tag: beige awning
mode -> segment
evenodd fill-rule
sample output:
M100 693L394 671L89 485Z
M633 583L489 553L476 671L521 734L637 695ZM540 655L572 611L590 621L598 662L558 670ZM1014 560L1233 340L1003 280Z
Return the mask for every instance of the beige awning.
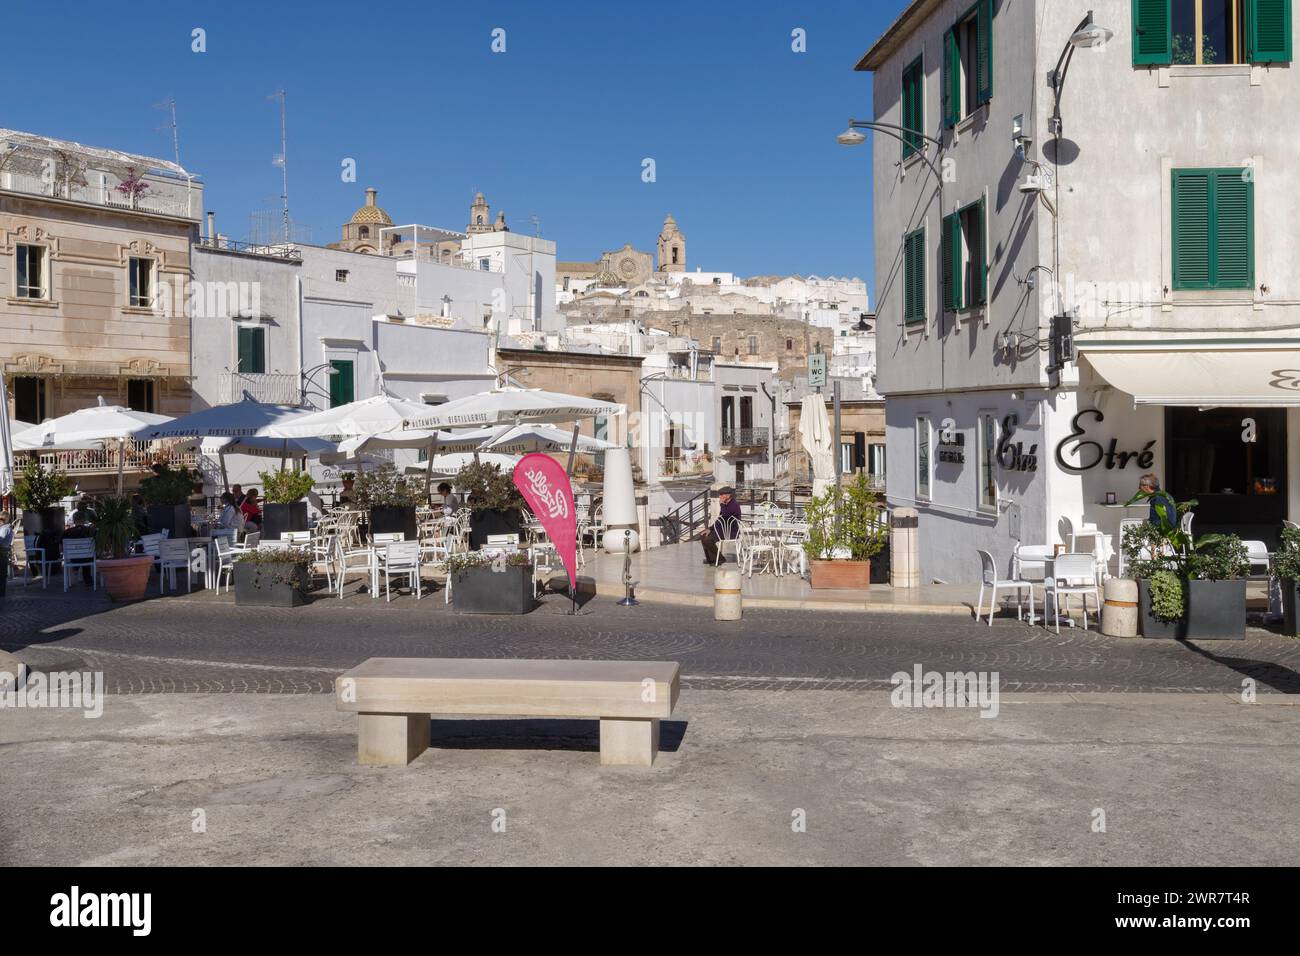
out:
M1132 396L1136 405L1208 407L1271 407L1300 406L1300 349L1269 348L1189 349L1172 351L1090 348L1081 351L1081 357L1104 380L1115 388Z

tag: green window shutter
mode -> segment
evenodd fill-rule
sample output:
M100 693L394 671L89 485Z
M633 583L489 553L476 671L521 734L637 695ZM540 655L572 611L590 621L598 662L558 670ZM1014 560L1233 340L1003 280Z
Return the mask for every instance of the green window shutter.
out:
M960 104L960 74L959 53L955 30L950 29L944 33L943 78L943 88L942 93L945 129L956 126Z
M1175 170L1173 174L1173 200L1172 205L1173 283L1175 289L1211 289L1211 245L1210 224L1211 202L1211 176L1205 172L1190 170Z
M925 248L924 243L924 230L919 230L905 237L904 246L904 323L911 324L924 319L925 286L924 267Z
M959 234L959 224L954 214L943 218L941 239L943 295L944 310L957 311L960 307L960 292L959 287L960 277L956 275L956 264L958 258L955 254L955 241Z
M350 403L354 400L354 362L350 360L332 360L330 364L336 373L329 376L329 384L330 404L331 408Z
M993 89L993 0L979 0L977 15L977 47L976 56L977 60L976 105L981 105L990 101Z
M901 125L907 129L921 131L924 127L923 90L923 61L919 58L904 70L902 86L902 106ZM903 133L902 153L904 160L922 149L922 138L917 134Z
M260 374L265 372L265 337L264 330L259 328L239 328L238 333L238 371L251 374Z
M975 264L974 273L977 286L972 304L985 305L987 301L987 286L988 256L986 246L986 213L985 200L981 199L978 205L978 214L976 218L978 254Z
M1253 183L1246 178L1240 169L1218 171L1214 176L1214 212L1213 279L1215 288L1249 289L1254 285L1253 262Z
M1133 18L1133 65L1168 65L1172 63L1172 29L1171 0L1132 0Z
M1247 40L1247 59L1253 63L1289 63L1292 58L1292 29L1291 0L1246 0Z

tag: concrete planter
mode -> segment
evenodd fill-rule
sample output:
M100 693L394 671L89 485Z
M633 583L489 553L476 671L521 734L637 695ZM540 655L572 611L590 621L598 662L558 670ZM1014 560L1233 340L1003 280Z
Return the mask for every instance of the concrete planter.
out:
M24 511L22 519L23 534L36 534L39 546L45 549L46 560L57 560L61 554L61 541L65 530L66 512L63 507L53 507L32 511Z
M489 567L469 568L455 573L451 594L453 606L458 613L522 615L534 610L535 602L533 593L532 570L531 566L511 567L495 572Z
M1283 620L1283 632L1289 636L1299 636L1300 618L1298 611L1300 604L1300 582L1295 579L1280 579Z
M371 508L369 514L369 534L392 533L399 532L403 534L405 540L415 540L418 536L417 514L415 506L377 506Z
M472 511L470 519L470 550L479 550L486 542L488 537L493 535L512 534L517 535L523 526L522 517L517 509L493 510L484 509Z
M307 504L305 500L291 503L265 503L262 507L262 540L279 540L284 532L309 531Z
M812 560L810 564L811 570L811 587L815 589L868 589L871 582L871 561L835 560Z
M168 530L170 538L190 537L191 517L189 505L148 505L147 510L150 533L160 533L164 528Z
M143 599L145 595L154 563L151 556L146 555L117 559L102 559L97 562L98 569L103 578L105 590L112 601L131 601Z
M242 560L235 563L233 576L236 606L296 607L305 603L310 580L307 565L288 562L265 562L257 563Z
M1181 620L1167 621L1152 615L1149 581L1139 580L1139 619L1143 638L1189 640L1243 640L1245 636L1246 608L1246 581L1242 579L1222 581L1184 580L1185 611Z

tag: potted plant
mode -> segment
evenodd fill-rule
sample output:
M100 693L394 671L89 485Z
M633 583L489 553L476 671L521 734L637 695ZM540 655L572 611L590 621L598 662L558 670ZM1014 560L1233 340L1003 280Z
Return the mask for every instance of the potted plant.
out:
M140 481L140 493L147 507L149 527L152 533L158 533L166 529L171 537L189 537L191 518L188 504L196 475L184 466L174 469L165 463L158 463L153 466L153 474Z
M1160 508L1156 520L1127 528L1122 543L1129 572L1139 585L1139 622L1143 638L1178 639L1244 639L1246 608L1245 577L1249 570L1244 544L1234 535L1206 535L1196 538L1182 531L1175 516ZM1189 505L1179 505L1181 511Z
M340 473L340 478L343 490L349 492L353 490L355 485L355 473L350 471L345 471Z
M884 516L865 474L859 473L855 480L840 489L830 488L822 495L812 499L805 511L809 537L803 547L811 569L811 587L816 588L868 588L871 581L871 559L879 553L885 542L888 531Z
M313 559L313 553L307 548L277 548L258 548L244 553L234 563L233 577L235 589L235 604L243 606L295 607L305 603L310 584L310 570Z
M314 482L310 473L296 470L280 470L258 473L263 485L262 524L262 540L279 540L284 532L309 530L306 496L312 489Z
M356 480L353 495L356 505L369 512L370 534L401 532L407 541L417 539L418 526L416 509L421 499L420 486L414 481L400 474L391 465L364 473Z
M1297 612L1300 603L1297 592L1300 588L1300 529L1284 526L1281 535L1281 545L1272 558L1272 575L1280 580L1284 632L1291 636L1300 636L1300 617Z
M496 464L475 462L467 465L457 474L455 485L464 491L471 511L470 524L470 549L477 550L493 535L518 534L523 526L524 499L514 484L512 476L502 472Z
M61 543L66 521L66 511L58 502L74 493L72 483L65 473L56 469L44 471L36 455L30 455L14 485L14 497L23 510L22 526L24 534L37 534L39 547L44 548L47 560L57 560L61 553Z
M527 551L480 550L454 555L448 561L453 606L460 613L526 614L535 606L532 563Z
M145 595L154 563L151 555L133 555L131 545L137 531L131 499L124 497L111 497L99 500L95 514L95 543L98 554L97 567L104 581L106 591L111 601L130 601L142 599Z

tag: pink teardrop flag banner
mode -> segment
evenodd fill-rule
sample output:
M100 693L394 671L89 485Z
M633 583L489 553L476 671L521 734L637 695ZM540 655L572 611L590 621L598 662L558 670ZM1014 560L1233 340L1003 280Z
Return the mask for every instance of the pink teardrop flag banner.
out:
M534 514L540 521L566 568L570 584L570 595L576 600L576 518L571 483L565 469L553 458L544 454L532 453L524 456L516 465L513 472L513 481Z

